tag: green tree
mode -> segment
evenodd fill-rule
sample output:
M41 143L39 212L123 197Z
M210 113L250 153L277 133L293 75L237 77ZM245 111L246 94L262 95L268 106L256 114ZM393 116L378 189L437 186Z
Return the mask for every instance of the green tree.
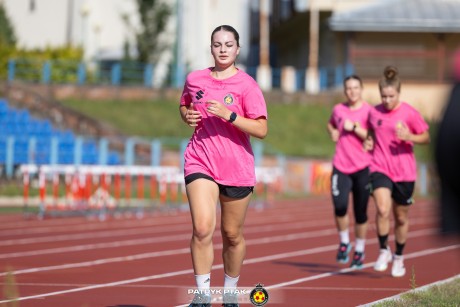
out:
M14 31L14 29L8 17L5 9L2 3L0 1L0 46L4 46L13 47L16 45L16 37Z
M138 60L145 63L155 63L163 50L168 46L159 39L161 33L165 31L168 20L172 13L172 8L162 0L136 0L140 21L140 29L135 30L130 21L128 15L123 15L122 17L129 29L135 34L138 53Z
M14 32L14 28L9 19L6 11L1 1L0 2L0 80L6 79L7 75L7 65L9 59L14 55L16 48L15 49L16 41L16 37Z

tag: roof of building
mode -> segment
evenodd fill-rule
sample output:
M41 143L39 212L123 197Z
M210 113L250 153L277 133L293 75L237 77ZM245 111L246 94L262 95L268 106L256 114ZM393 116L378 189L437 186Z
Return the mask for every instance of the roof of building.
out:
M460 33L460 0L382 0L373 3L361 8L347 11L335 12L329 20L329 24L332 30L337 31L372 32L418 32L441 33Z

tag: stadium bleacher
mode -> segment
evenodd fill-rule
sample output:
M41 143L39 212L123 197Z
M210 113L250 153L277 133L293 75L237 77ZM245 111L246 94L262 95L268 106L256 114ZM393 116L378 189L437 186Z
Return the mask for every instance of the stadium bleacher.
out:
M39 165L52 163L61 164L76 164L74 163L93 165L99 163L99 152L96 140L75 135L71 130L62 130L55 128L49 120L36 118L30 114L28 110L12 108L6 100L0 98L0 164L7 163L8 140L12 140L13 159L12 163L15 165L26 164L35 164ZM109 151L107 158L107 165L116 165L120 164L120 157L118 153L114 151Z

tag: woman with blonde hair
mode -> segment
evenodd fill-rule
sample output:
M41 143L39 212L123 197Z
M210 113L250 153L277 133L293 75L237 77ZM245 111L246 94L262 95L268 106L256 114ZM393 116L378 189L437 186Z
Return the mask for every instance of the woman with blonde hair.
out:
M406 272L403 260L403 250L406 244L409 226L408 214L410 206L414 203L413 196L417 173L415 156L413 150L414 144L426 144L430 142L428 126L421 114L413 107L407 103L400 100L401 84L396 67L389 66L385 68L383 76L379 83L381 102L371 110L369 118L369 127L373 140L372 160L370 165L372 193L377 209L376 225L380 249L380 254L374 266L375 271L385 271L389 263L393 261L391 273L394 277L404 276ZM393 256L388 244L388 238L390 231L390 217L392 211L394 218L395 252Z

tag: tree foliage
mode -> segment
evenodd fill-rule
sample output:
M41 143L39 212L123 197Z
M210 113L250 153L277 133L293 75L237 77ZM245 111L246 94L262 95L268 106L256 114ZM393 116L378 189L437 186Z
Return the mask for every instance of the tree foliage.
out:
M2 3L0 1L0 46L4 46L13 47L16 45L16 37L15 35L13 26L10 21L8 17L5 9Z
M163 1L159 0L137 0L138 11L141 23L141 29L136 34L136 41L138 52L138 60L142 62L154 63L158 59L159 55L164 49L166 46L159 38L160 34L165 31L168 20L172 12L171 7Z
M4 5L0 1L0 80L5 79L7 74L7 64L8 60L15 51L16 39L13 26L8 17Z

